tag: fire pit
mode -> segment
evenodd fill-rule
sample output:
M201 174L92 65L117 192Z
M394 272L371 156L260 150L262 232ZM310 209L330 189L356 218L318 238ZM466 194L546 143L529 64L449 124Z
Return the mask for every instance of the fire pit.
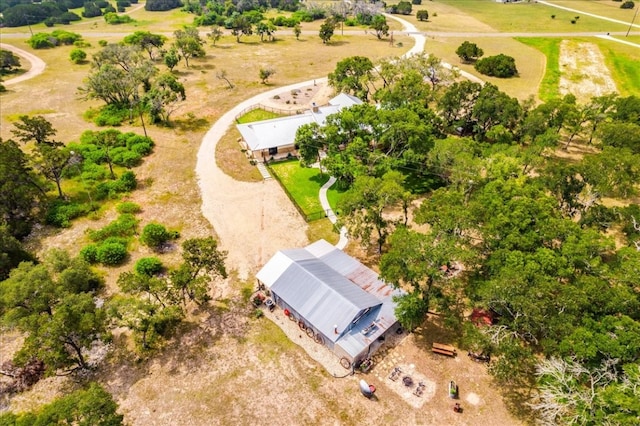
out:
M402 380L403 382L406 387L410 387L413 386L414 383L412 378L409 376L404 376Z

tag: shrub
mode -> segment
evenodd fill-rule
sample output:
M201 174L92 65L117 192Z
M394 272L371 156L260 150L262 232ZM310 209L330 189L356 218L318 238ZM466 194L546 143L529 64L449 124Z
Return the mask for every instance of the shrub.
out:
M125 214L125 213L132 214L138 213L142 210L140 205L136 203L132 202L124 202L122 203L121 203L116 206L116 210L118 213Z
M416 18L421 21L427 21L429 17L429 14L427 10L418 10L416 14Z
M118 242L105 242L99 245L97 249L96 257L97 261L105 265L118 265L124 262L127 257L127 248L123 245Z
M113 12L111 12L105 13L104 18L106 23L108 24L115 25L134 22L134 20L128 15L119 15L115 12L115 8Z
M50 17L44 20L45 27L52 27L55 25L56 21L56 19L52 17Z
M95 244L90 244L81 249L80 254L82 258L82 259L91 264L93 264L97 263L97 245Z
M634 9L635 5L635 4L633 1L629 0L630 1L625 1L625 2L621 4L620 8L625 9Z
M412 5L421 5L422 1L423 0L411 0Z
M105 40L99 40L98 42L99 46L103 47L107 46L108 42Z
M163 268L162 262L156 257L145 257L147 258L142 258L137 261L134 268L135 272L140 275L153 276L161 272Z
M58 42L58 44L71 45L78 41L82 39L82 35L63 30L54 30L51 34Z
M396 4L391 6L390 11L393 14L395 14L410 15L412 11L412 6L410 2L406 1L403 0Z
M120 126L122 122L128 119L130 115L129 109L125 108L121 108L115 105L106 105L99 109L98 113L93 119L94 123L99 126Z
M84 63L86 60L87 55L85 51L75 48L77 49L73 49L70 53L70 59L73 63L77 64Z
M551 15L551 18L554 19L556 18L556 15L552 14L554 15Z
M515 59L509 56L502 54L489 57L478 60L475 65L475 69L479 72L486 75L504 78L515 76L518 72L515 63Z
M126 238L135 235L137 229L138 221L131 213L123 213L118 218L102 228L98 230L89 230L89 238L95 242L105 241L110 238L116 237L121 238Z
M73 43L74 46L78 48L90 48L91 46L91 44L90 43L83 40L78 40Z
M57 45L57 40L49 34L45 33L36 33L27 40L27 43L34 49L40 49L51 48Z
M157 248L171 239L171 235L163 225L155 223L150 223L145 226L141 235L140 240L143 244L151 248Z
M64 24L68 24L70 22L80 21L81 17L75 13L66 11L57 17L56 16L57 21Z
M97 2L88 2L84 4L84 10L82 13L82 17L88 18L100 16L102 15L102 11L100 7L95 3Z
M88 214L92 207L90 204L82 204L64 201L65 200L54 200L49 206L46 216L46 222L53 226L65 228L69 227L71 220Z

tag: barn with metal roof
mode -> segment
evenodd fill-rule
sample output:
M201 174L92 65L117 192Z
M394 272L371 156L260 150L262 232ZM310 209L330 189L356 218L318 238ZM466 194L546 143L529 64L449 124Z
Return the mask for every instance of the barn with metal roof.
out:
M268 288L275 303L313 332L317 341L322 342L338 356L346 358L352 363L360 361L369 356L382 344L386 333L396 331L399 327L394 313L395 305L392 297L404 294L401 290L394 289L379 279L376 273L352 257L322 239L304 248L284 250L277 252L257 274L258 281Z

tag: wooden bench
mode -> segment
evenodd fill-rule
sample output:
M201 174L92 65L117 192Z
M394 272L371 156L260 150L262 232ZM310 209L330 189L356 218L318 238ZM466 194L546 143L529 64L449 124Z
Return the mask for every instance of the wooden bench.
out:
M453 357L454 356L456 356L456 351L454 347L450 345L442 344L433 342L432 347L432 352Z

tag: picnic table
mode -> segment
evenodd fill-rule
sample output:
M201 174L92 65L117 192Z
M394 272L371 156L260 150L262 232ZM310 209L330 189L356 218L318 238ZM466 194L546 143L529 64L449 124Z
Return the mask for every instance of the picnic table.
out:
M454 347L450 345L438 343L434 342L432 345L432 352L452 357L456 356L456 351Z

